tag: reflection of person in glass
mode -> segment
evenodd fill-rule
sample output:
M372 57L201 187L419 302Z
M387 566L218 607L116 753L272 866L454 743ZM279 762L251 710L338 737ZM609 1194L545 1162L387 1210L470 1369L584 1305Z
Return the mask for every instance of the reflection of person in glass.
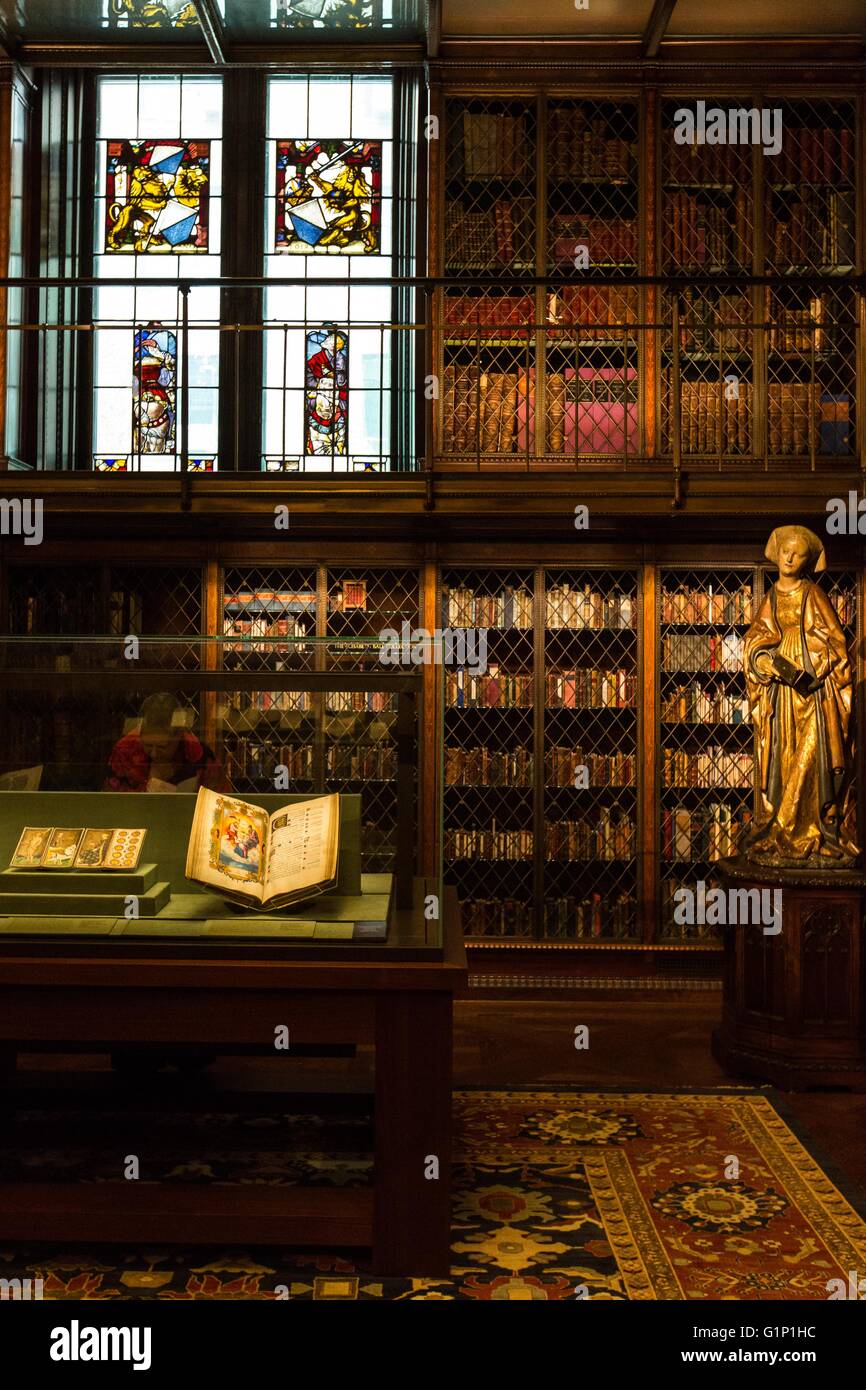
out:
M845 635L831 601L808 574L826 569L822 541L802 526L785 526L773 531L764 554L778 566L779 575L745 637L744 664L754 730L760 794L758 814L744 853L752 861L778 865L831 867L850 865L860 853L854 840L853 757L849 736L853 685Z
M179 725L180 703L172 694L161 692L147 697L142 704L139 730L123 736L114 746L109 761L109 774L104 783L104 791L167 792L181 788L193 791L202 786L219 791L230 790L217 756L192 732Z

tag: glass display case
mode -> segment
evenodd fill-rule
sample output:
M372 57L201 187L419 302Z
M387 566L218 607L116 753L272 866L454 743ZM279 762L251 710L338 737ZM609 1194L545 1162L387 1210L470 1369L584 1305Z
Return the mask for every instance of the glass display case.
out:
M435 697L443 666L426 670L384 634L379 638L320 638L259 627L240 618L224 637L21 637L0 640L0 943L80 940L87 948L210 951L330 953L438 958L442 950L441 899L442 700ZM336 870L323 890L283 908L262 910L200 883L189 847L197 803L215 819L200 844L230 869L231 884L266 880L282 810L329 795L339 796L339 844ZM129 850L130 831L146 831L136 863L115 854L111 867L99 861L111 845ZM307 830L285 852L292 873L311 861ZM63 830L66 856L46 832ZM95 833L73 847L71 830ZM94 832L124 831L113 841ZM36 832L17 850L24 830Z

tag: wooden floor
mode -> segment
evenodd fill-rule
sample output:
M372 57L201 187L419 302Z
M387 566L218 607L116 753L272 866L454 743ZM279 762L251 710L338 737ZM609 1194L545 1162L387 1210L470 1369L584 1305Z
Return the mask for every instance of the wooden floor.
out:
M456 1007L455 1048L455 1085L566 1084L585 1088L702 1087L736 1084L737 1079L726 1075L710 1056L710 1036L721 1010L721 993L710 992L669 998L628 999L484 1000L459 1002ZM866 1212L866 1095L843 1092L811 1092L781 1095L782 1105L817 1157L825 1160L862 1191L863 1208ZM589 1028L589 1048L583 1052L574 1049L574 1028L582 1023Z

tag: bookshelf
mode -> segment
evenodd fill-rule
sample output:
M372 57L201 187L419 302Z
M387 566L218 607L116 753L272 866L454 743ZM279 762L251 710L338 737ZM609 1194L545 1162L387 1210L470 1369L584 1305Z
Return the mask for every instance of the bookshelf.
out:
M662 568L659 572L659 723L657 776L659 791L659 936L663 941L714 939L712 927L674 923L675 890L709 880L715 861L736 852L738 834L751 820L754 799L752 740L742 668L742 640L753 615L756 579L752 567L724 568Z
M446 154L444 162L443 269L463 282L439 293L443 386L439 453L456 457L529 461L542 457L561 462L588 457L605 459L639 453L639 370L636 325L640 313L637 289L592 283L592 273L632 275L639 266L638 102L558 96L500 102L455 94L446 101ZM519 274L574 276L573 285L520 287ZM499 285L471 284L471 274L481 270L501 276ZM527 168L524 140L530 142ZM503 206L512 210L503 224ZM487 229L479 243L479 225Z
M632 570L546 570L544 577L544 634L543 937L578 941L638 939L637 871L639 835L637 706L639 685L637 576Z
M765 320L772 325L767 347L767 452L774 457L804 456L835 458L855 453L856 347L856 304L852 288L832 281L813 291L792 285L764 291ZM764 162L765 272L786 275L817 273L837 278L853 272L857 265L856 109L853 101L805 100L779 101L784 137L781 154Z
M462 898L466 935L477 940L500 938L559 941L637 940L637 875L639 835L638 766L639 613L637 573L629 570L536 568L519 570L444 569L441 588L443 626L485 628L489 646L485 673L446 672L445 745L445 874Z
M366 872L388 872L396 849L397 803L396 711L385 692L256 692L252 695L231 695L221 705L219 721L227 773L237 792L273 791L276 767L286 767L290 790L361 792L362 864ZM386 628L400 629L403 620L415 627L419 619L419 571L371 566L336 567L322 565L269 570L225 568L222 608L225 635L236 639L223 658L234 669L281 671L322 669L361 670L371 659L352 646L351 639L376 637ZM282 647L274 639L306 636L341 639L327 648L295 642Z
M533 939L536 920L535 856L537 739L536 734L535 575L532 569L445 569L441 576L441 621L443 628L476 628L487 632L487 658L485 671L449 670L445 672L444 751L444 881L455 886L462 901L465 934L471 938Z

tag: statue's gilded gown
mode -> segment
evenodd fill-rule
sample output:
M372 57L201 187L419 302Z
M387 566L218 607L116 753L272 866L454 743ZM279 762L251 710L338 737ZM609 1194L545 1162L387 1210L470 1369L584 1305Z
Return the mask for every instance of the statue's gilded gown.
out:
M852 753L849 740L853 687L845 637L829 599L816 583L804 578L788 594L774 584L744 639L744 666L754 731L760 793L758 812L744 852L774 864L803 864L818 855L827 867L851 861L859 854L854 838L851 789ZM804 694L774 679L755 662L764 651L771 657L778 654L822 683L812 694Z

